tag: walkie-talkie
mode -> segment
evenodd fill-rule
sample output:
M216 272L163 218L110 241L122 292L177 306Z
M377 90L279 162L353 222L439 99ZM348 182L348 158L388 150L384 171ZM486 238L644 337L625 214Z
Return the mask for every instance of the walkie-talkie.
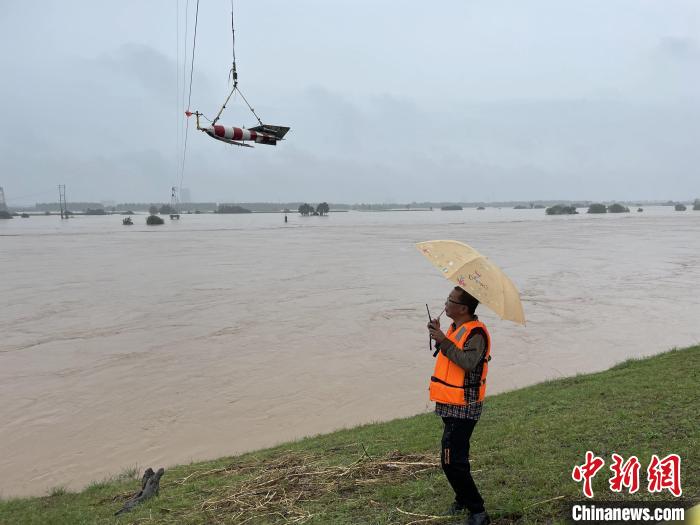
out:
M432 322L432 318L429 309L427 302L426 304L426 308L429 320L429 322ZM434 352L432 357L436 357L439 351L437 347L437 343L436 342L436 347ZM429 350L433 350L431 342L432 338L429 334Z

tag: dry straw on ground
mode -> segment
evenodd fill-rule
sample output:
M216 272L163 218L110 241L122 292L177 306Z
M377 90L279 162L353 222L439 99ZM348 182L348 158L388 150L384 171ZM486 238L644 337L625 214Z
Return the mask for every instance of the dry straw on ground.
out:
M183 485L212 476L236 477L231 484L219 487L193 511L204 512L211 519L223 518L226 522L239 524L268 522L273 523L302 524L314 517L306 504L320 501L329 496L333 498L347 496L364 487L379 483L399 483L439 469L439 461L433 456L392 452L382 457L372 457L365 452L361 457L348 465L329 465L322 456L302 453L290 453L264 462L236 464L228 467L194 472L172 483Z

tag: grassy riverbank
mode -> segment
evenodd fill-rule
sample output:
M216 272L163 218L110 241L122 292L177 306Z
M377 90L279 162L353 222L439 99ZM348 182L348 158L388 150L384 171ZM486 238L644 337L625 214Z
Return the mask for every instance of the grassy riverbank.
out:
M438 463L441 423L432 413L335 432L236 457L169 468L163 478L159 497L118 518L112 515L140 484L132 476L93 484L78 494L56 489L48 497L0 501L0 524L154 523L165 524L244 523L257 524L274 523L355 524L457 523L454 519L427 519L442 514L453 498ZM641 360L628 361L604 372L548 382L491 397L472 440L472 469L495 523L547 523L564 521L562 501L581 498L580 486L570 479L573 466L582 462L587 449L606 459L606 465L593 482L596 499L652 500L672 499L667 492L651 497L646 490L646 469L651 455L679 454L682 459L683 498L698 500L700 496L700 432L697 417L700 404L700 345ZM612 452L628 457L635 454L642 462L639 493L615 497L607 487Z

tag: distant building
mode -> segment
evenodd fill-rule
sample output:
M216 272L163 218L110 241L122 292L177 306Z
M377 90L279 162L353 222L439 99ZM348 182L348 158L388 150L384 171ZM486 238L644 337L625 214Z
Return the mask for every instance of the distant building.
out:
M8 211L7 209L3 187L0 187L0 211Z

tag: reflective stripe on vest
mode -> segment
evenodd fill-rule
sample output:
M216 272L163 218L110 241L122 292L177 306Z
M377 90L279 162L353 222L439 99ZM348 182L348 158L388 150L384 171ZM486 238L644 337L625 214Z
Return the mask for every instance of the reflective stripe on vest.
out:
M474 384L465 385L465 370L447 358L443 353L439 352L436 360L434 373L431 379L429 390L430 394L429 400L452 405L466 406L466 393L465 388L479 387L479 393L477 401L481 401L485 398L486 384L486 378L488 371L488 362L490 358L490 349L491 345L490 336L484 324L480 321L470 321L455 329L451 325L446 336L460 351L469 337L475 331L483 331L486 341L486 350L482 361L483 365L480 381Z

